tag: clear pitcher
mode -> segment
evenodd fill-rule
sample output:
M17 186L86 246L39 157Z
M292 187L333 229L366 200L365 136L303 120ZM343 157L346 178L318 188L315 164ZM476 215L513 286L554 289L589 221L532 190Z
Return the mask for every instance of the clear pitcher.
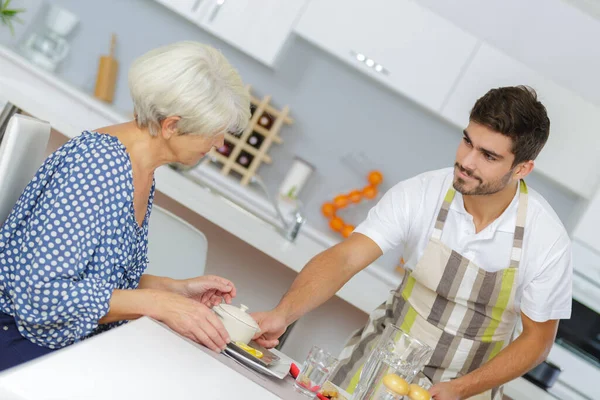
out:
M377 399L383 389L382 381L385 376L392 373L397 374L410 383L426 364L433 352L432 348L406 333L393 324L388 324L369 356L361 372L357 386L354 393L353 400Z

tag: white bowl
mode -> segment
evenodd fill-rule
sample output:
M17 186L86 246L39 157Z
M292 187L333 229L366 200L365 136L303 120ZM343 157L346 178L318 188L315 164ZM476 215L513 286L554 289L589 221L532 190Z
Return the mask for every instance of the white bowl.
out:
M260 329L256 321L247 313L248 307L242 304L239 308L232 305L225 304L221 304L214 307L213 309L217 315L221 318L222 322L230 337L231 341L247 344L251 341L254 336Z

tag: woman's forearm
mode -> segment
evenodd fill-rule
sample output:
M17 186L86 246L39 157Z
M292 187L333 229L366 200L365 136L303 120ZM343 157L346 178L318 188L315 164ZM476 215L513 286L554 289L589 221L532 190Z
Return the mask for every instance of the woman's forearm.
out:
M144 274L141 278L139 284L138 289L153 289L167 291L175 293L179 293L182 285L183 285L183 281L170 278Z
M145 316L156 317L156 306L160 294L160 290L152 289L137 289L133 290L114 290L109 305L109 310L107 314L99 320L99 324L105 324L125 320L133 320Z

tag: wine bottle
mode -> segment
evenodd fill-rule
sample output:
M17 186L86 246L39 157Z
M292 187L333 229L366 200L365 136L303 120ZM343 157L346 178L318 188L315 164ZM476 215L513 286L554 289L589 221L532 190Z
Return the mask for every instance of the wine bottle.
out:
M245 151L242 151L236 160L237 163L246 168L248 168L252 162L254 158L254 156L249 153Z
M264 136L258 133L253 131L247 140L248 144L257 149L261 149L260 148L264 140Z

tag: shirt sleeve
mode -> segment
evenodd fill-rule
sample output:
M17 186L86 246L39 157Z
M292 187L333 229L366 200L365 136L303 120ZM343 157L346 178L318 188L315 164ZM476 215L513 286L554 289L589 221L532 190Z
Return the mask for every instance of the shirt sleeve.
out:
M15 319L22 335L38 345L51 348L61 348L90 334L98 325L98 320L108 312L112 289L108 276L89 274L88 265L93 257L99 257L95 252L102 234L101 221L110 210L111 200L108 189L112 181L106 178L106 169L101 168L92 158L91 151L85 155L75 154L71 161L44 176L40 176L34 186L38 185L39 190L34 191L38 196L30 201L35 202L23 233L23 243L17 264L14 289L11 295L15 311Z
M532 281L525 286L521 303L521 309L523 313L536 322L544 322L549 320L570 319L572 303L572 276L573 270L570 238L565 234L558 238L549 250L540 271Z
M368 237L376 243L381 249L383 254L401 244L405 243L410 227L411 215L415 214L415 203L410 199L416 199L420 198L422 190L418 181L414 179L400 182L390 189L384 195L373 208L371 208L365 220L357 226L354 232L360 233Z

